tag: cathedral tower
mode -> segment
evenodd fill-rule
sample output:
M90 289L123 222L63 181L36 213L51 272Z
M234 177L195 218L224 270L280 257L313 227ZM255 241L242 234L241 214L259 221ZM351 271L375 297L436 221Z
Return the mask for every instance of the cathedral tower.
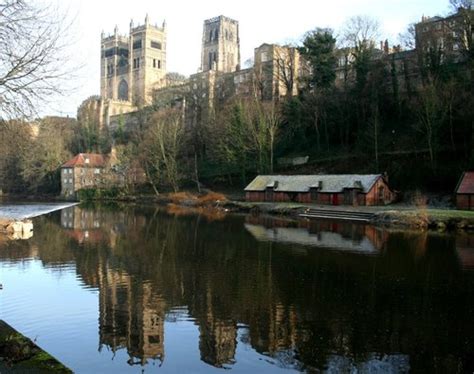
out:
M132 20L128 36L119 35L116 27L113 35L106 37L103 33L101 40L101 98L128 102L134 105L151 104L152 89L160 86L164 82L166 74L166 25L163 21L162 27L150 24L148 16L146 16L144 24L135 26Z
M239 27L238 21L222 16L210 19L205 20L203 30L201 60L201 70L204 71L214 70L227 73L239 70L240 66L240 50Z

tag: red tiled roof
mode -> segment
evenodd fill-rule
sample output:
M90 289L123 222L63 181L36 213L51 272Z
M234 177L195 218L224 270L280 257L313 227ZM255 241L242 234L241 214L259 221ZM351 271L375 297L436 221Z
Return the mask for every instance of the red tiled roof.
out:
M105 167L105 158L102 154L86 153L80 153L73 158L61 166L64 167L75 167L79 166L94 167ZM90 162L86 162L87 159Z
M462 177L459 183L457 188L456 193L461 194L474 194L474 172L465 172Z

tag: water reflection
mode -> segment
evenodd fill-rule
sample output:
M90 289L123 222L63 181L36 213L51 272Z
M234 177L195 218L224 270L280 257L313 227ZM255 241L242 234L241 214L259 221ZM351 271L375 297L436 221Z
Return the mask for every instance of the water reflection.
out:
M35 236L28 242L7 243L0 253L1 261L20 261L26 258L39 258L46 267L58 268L67 263L74 263L76 271L86 286L99 292L99 350L128 351L127 365L166 364L165 323L179 323L184 319L193 321L199 328L198 340L192 343L199 349L201 361L218 368L230 368L239 363L238 347L242 345L270 358L280 367L295 370L345 372L460 372L474 369L474 325L471 320L474 309L474 273L464 270L473 268L474 238L467 234L460 236L433 233L380 230L371 226L310 221L290 221L261 217L233 217L211 222L200 216L175 216L152 209L134 208L122 209L73 207L51 217L39 220ZM250 371L252 363L244 362Z
M346 252L353 252L370 255L377 255L384 245L388 237L387 231L377 227L368 225L342 223L337 221L333 222L325 220L308 220L292 221L288 220L262 216L247 216L245 227L258 241L270 241L288 244L294 244L336 250L342 250Z

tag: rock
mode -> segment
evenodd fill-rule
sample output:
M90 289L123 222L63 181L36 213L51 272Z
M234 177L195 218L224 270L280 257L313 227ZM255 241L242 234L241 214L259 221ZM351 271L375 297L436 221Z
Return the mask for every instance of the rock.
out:
M11 239L28 239L32 237L33 233L33 224L31 220L26 220L28 221L17 221L11 222L7 225L6 230L6 231Z
M18 221L14 221L7 225L7 229L6 227L7 232L11 234L16 233L20 233L23 231L22 228L23 227L22 222Z
M438 230L442 231L446 230L447 227L445 223L440 221L436 223L436 226Z

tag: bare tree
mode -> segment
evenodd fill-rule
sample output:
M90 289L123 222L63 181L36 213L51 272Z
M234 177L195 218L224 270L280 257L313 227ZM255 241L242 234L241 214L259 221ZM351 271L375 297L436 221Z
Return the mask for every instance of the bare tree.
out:
M183 152L184 138L184 125L181 111L174 109L168 109L155 113L152 117L149 124L146 140L141 146L145 159L145 164L149 180L157 193L157 185L164 182L170 186L176 192L178 191L181 174L180 169L180 161L179 159Z
M360 15L349 18L346 22L342 30L342 43L346 46L357 50L366 49L373 49L375 46L375 42L380 36L380 25L379 21L368 16L362 16Z
M50 7L41 7L26 0L0 0L0 119L16 117L27 117L34 114L38 104L45 101L50 96L61 92L61 83L66 74L64 61L66 46L63 42L65 27L59 19L64 19L58 15L54 15Z
M405 31L399 34L398 38L402 47L406 49L412 50L416 48L416 34L415 25L414 23L410 23Z
M284 86L286 93L286 97L290 97L293 95L297 77L298 69L298 57L299 55L297 49L293 46L275 46L275 69L274 73L277 80L279 82Z
M356 83L359 89L362 90L366 83L369 70L369 64L373 57L373 53L375 49L375 44L380 35L380 25L378 21L368 16L356 16L348 19L342 31L342 41L343 45L351 50L352 57L356 78Z

